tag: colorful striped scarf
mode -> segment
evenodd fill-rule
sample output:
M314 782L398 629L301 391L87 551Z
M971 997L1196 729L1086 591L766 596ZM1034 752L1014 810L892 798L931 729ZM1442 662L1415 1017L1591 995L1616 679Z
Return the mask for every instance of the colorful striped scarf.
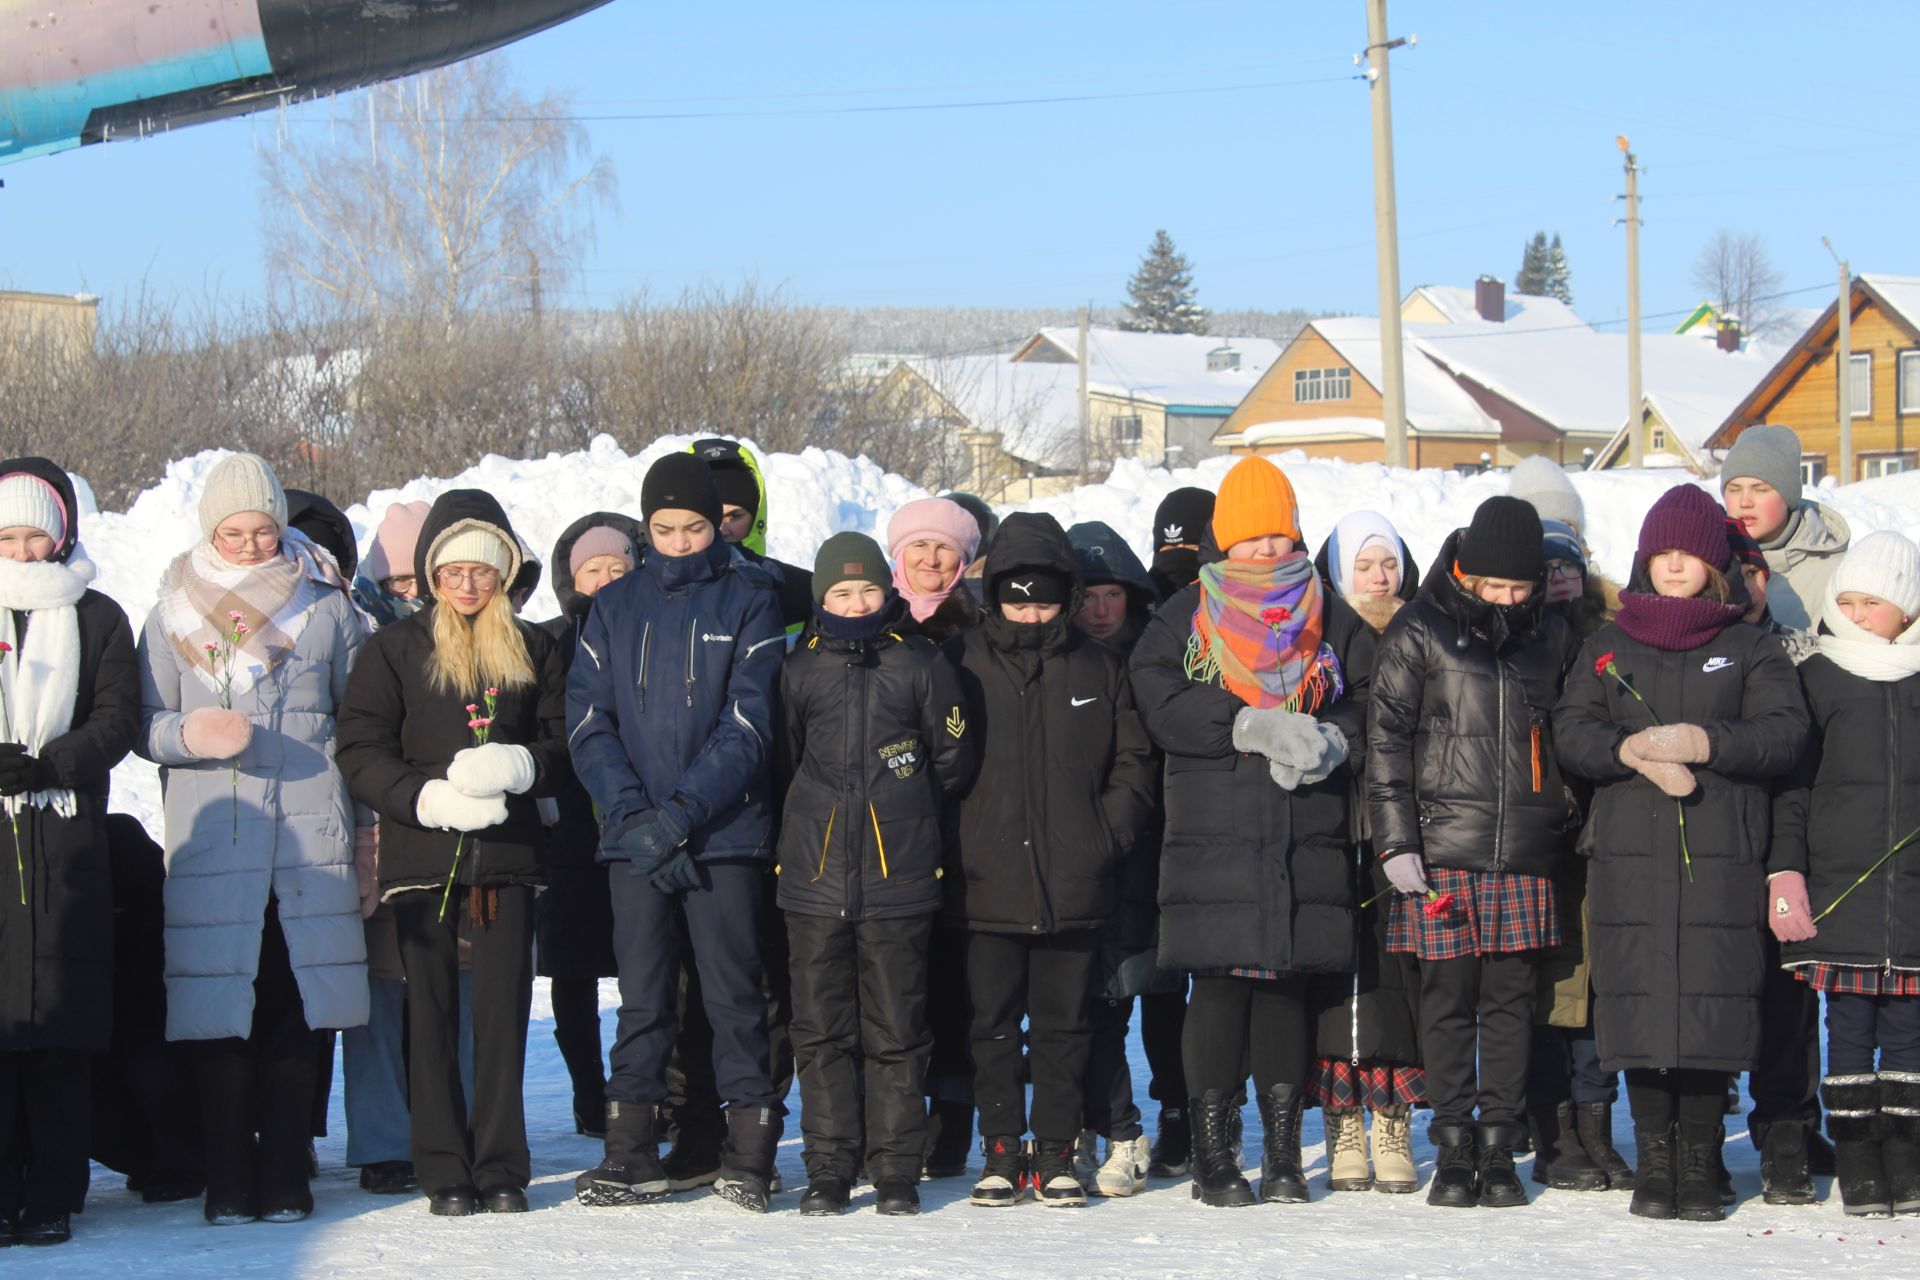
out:
M1218 561L1202 567L1198 579L1201 590L1186 654L1186 673L1194 681L1219 685L1254 707L1276 707L1312 714L1339 697L1345 686L1332 648L1323 643L1323 601L1319 579L1307 554L1297 551L1273 561Z

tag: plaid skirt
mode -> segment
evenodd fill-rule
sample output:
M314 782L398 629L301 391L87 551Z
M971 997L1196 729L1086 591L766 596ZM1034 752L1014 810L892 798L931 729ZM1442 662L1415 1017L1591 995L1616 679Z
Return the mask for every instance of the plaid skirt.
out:
M1355 1064L1344 1058L1319 1058L1306 1083L1308 1104L1329 1108L1363 1107L1376 1112L1390 1105L1426 1106L1428 1101L1423 1068L1370 1060Z
M1390 907L1387 946L1388 952L1411 954L1428 961L1449 960L1465 956L1537 950L1559 945L1562 940L1556 886L1550 878L1507 872L1487 872L1441 867L1427 869L1428 882L1441 901L1423 900L1395 891Z
M1881 968L1813 962L1793 967L1794 977L1818 990L1832 994L1875 996L1920 996L1920 970L1886 970Z

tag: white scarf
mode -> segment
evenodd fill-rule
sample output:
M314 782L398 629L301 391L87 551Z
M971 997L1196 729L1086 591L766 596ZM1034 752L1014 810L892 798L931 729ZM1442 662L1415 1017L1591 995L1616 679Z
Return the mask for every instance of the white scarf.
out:
M1851 674L1875 682L1895 682L1920 673L1920 623L1909 625L1901 635L1890 641L1868 632L1847 618L1833 598L1829 598L1821 617L1827 631L1817 637L1817 650Z
M192 596L196 589L209 596L231 598L228 603L245 605L251 633L233 648L227 665L217 672L208 660L183 663L217 696L230 690L234 700L247 693L292 652L296 642L319 605L331 590L347 590L334 561L297 530L287 529L281 536L279 556L255 566L236 566L224 560L210 542L201 542L175 559L164 575L156 606L164 629L177 647L197 658L207 643L224 643L225 616L210 617ZM275 568L297 581L262 591L268 582L286 582L284 577L256 572Z
M0 657L0 691L4 691L5 739L23 744L29 754L38 757L46 745L70 731L78 690L81 655L76 605L98 572L77 543L66 562L20 562L0 558L0 610L30 613L24 637L12 635L11 619L0 613L12 651ZM70 789L49 789L0 800L0 807L13 816L28 806L50 809L65 819L75 816L76 798Z

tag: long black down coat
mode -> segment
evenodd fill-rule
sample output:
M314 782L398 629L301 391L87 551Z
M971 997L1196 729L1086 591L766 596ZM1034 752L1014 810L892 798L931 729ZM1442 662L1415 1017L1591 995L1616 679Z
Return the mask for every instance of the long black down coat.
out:
M444 692L434 689L428 672L437 602L373 634L357 659L337 721L337 762L355 800L379 813L382 892L436 887L447 881L461 833L421 827L416 817L419 794L429 780L444 778L455 753L474 744L465 707L479 701L480 691ZM507 821L465 836L456 882L478 887L541 883L546 834L537 812L536 799L555 795L571 776L565 729L565 659L562 646L540 627L515 619L535 671L535 684L500 691L489 740L528 747L536 766L536 783L527 794L506 796ZM425 583L430 547L458 523L473 521L514 538L502 508L484 492L455 490L437 500L419 537L415 571Z
M1771 833L1771 783L1789 771L1805 744L1808 720L1794 670L1779 639L1757 626L1736 622L1707 643L1685 651L1662 650L1630 638L1616 620L1590 638L1577 656L1553 720L1565 766L1597 784L1583 848L1591 850L1588 903L1596 1034L1603 1069L1680 1068L1735 1072L1751 1068L1759 1050L1766 864ZM1709 762L1692 768L1699 787L1681 803L1693 879L1684 867L1677 803L1619 760L1619 744L1657 717L1664 724L1690 723L1706 729L1712 747ZM1595 668L1608 653L1646 705Z
M1811 908L1816 914L1847 893L1833 913L1819 922L1816 938L1782 947L1787 965L1823 962L1888 970L1920 971L1920 849L1910 845L1849 893L1848 888L1920 824L1920 674L1882 683L1849 673L1818 653L1797 668L1812 721L1812 740L1802 762L1776 800L1771 872L1797 870L1806 874Z
M1345 602L1324 589L1323 637L1342 668L1343 693L1316 716L1342 730L1350 749L1347 761L1322 782L1287 792L1272 781L1267 757L1234 749L1233 720L1246 704L1222 687L1195 682L1186 673L1185 658L1201 590L1196 583L1171 596L1148 625L1133 654L1131 669L1148 732L1164 752L1166 821L1160 878L1160 965L1179 971L1248 967L1285 972L1347 973L1354 968L1355 897L1349 865L1351 839L1350 800L1353 773L1364 767L1368 694L1374 660L1374 635Z
M1570 646L1566 622L1541 607L1539 590L1522 606L1494 607L1468 592L1452 572L1460 533L1449 536L1414 601L1397 613L1381 638L1371 689L1367 782L1373 844L1382 855L1401 848L1420 852L1428 866L1553 876L1578 813L1554 752L1551 720Z
M887 606L888 627L867 639L842 639L827 632L818 616L810 623L781 670L782 737L779 765L787 786L778 842L778 905L787 912L860 921L934 914L941 906L942 820L946 801L970 782L978 766L975 727L966 714L956 671L934 644L913 631L903 605L893 596Z
M993 613L979 626L949 641L946 651L958 667L969 731L977 735L983 762L973 784L960 798L949 826L945 880L947 920L973 931L1048 934L1102 926L1115 912L1117 861L1130 851L1153 811L1155 791L1150 744L1135 708L1133 690L1119 657L1071 627L1081 594L1077 560L1064 532L1051 516L1017 512L1003 523L988 557L986 579L1025 568L1045 568L1072 579L1071 601L1051 623L1017 624Z
M109 847L105 828L110 771L131 749L138 732L140 696L133 639L126 615L111 599L88 588L76 603L79 652L78 679L70 730L48 742L38 756L43 772L36 786L73 790L77 809L71 819L29 804L18 813L18 861L10 828L0 815L0 1051L106 1049L111 1035L113 1004L113 927ZM61 495L69 527L51 559L72 568L87 562L74 560L77 517L72 485L61 469L38 458L0 462L0 473L29 472L48 482ZM0 599L0 638L19 646L31 614L11 612ZM25 905L17 867L24 865Z

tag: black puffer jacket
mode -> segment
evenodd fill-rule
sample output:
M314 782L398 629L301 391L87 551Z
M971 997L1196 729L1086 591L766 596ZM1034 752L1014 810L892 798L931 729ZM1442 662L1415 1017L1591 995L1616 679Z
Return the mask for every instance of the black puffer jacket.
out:
M987 578L1025 568L1045 568L1073 577L1071 602L1053 622L1024 626L995 615L948 643L947 651L958 667L969 732L977 734L983 761L976 780L956 806L947 843L946 914L950 922L978 931L1046 934L1101 926L1114 911L1117 861L1133 847L1153 810L1155 791L1150 745L1135 709L1132 688L1120 659L1070 626L1080 595L1077 564L1064 532L1051 516L1019 512L1005 519L989 555Z
M1812 720L1812 740L1801 763L1776 802L1771 871L1797 870L1806 874L1811 908L1816 914L1847 893L1833 913L1819 922L1816 938L1783 946L1783 959L1790 965L1816 962L1920 971L1920 849L1910 845L1849 893L1847 888L1920 824L1920 674L1884 683L1848 673L1826 656L1817 654L1798 668Z
M287 489L288 525L304 534L332 556L345 579L350 583L354 580L360 561L354 530L348 517L332 502L322 495L298 489Z
M1452 573L1459 532L1449 536L1415 601L1399 611L1382 636L1373 675L1369 733L1368 801L1373 841L1380 854L1401 848L1420 852L1429 866L1550 876L1556 871L1577 813L1554 752L1551 718L1570 647L1565 622L1540 608L1538 589L1525 605L1499 608L1470 595Z
M1596 784L1584 847L1591 850L1588 897L1596 1034L1603 1068L1693 1068L1728 1072L1749 1069L1758 1054L1766 862L1771 832L1771 781L1786 774L1805 745L1807 718L1794 671L1779 640L1758 627L1736 622L1707 643L1684 652L1658 649L1629 637L1616 620L1595 633L1576 657L1553 721L1565 767ZM1656 718L1663 723L1700 725L1713 745L1709 762L1692 768L1699 787L1678 803L1619 760L1619 745ZM1595 666L1607 653L1646 705ZM1677 804L1684 812L1691 881L1683 857Z
M781 675L782 777L789 777L780 830L778 903L786 911L858 921L932 914L941 908L942 816L947 800L971 782L978 760L955 669L932 643L899 623L905 607L895 597L871 638L845 639L830 633L817 615L785 662Z
M357 659L338 718L337 761L354 799L380 814L380 874L383 890L433 887L446 881L460 833L420 827L416 816L419 794L428 780L443 779L455 753L474 744L465 705L479 701L479 691L441 692L432 687L428 669L437 603L375 633ZM536 799L555 795L572 776L565 738L565 656L561 645L541 628L516 619L536 676L535 684L500 692L489 740L528 747L537 768L536 782L528 794L508 796L506 822L467 836L459 859L458 883L479 886L540 882L546 834L536 811ZM416 573L425 582L429 548L449 527L471 520L513 536L502 508L484 492L455 490L437 500L419 537Z
M1240 966L1288 972L1349 972L1353 969L1354 899L1349 868L1352 771L1365 767L1367 694L1374 662L1374 635L1343 600L1324 592L1323 637L1339 661L1343 685L1340 696L1315 714L1340 729L1348 741L1349 760L1320 783L1287 791L1273 783L1267 758L1234 749L1233 721L1246 704L1227 690L1190 679L1185 659L1202 587L1182 588L1160 608L1134 651L1131 667L1145 722L1155 743L1165 752L1166 827L1160 882L1161 926L1160 965L1171 970L1198 970Z

